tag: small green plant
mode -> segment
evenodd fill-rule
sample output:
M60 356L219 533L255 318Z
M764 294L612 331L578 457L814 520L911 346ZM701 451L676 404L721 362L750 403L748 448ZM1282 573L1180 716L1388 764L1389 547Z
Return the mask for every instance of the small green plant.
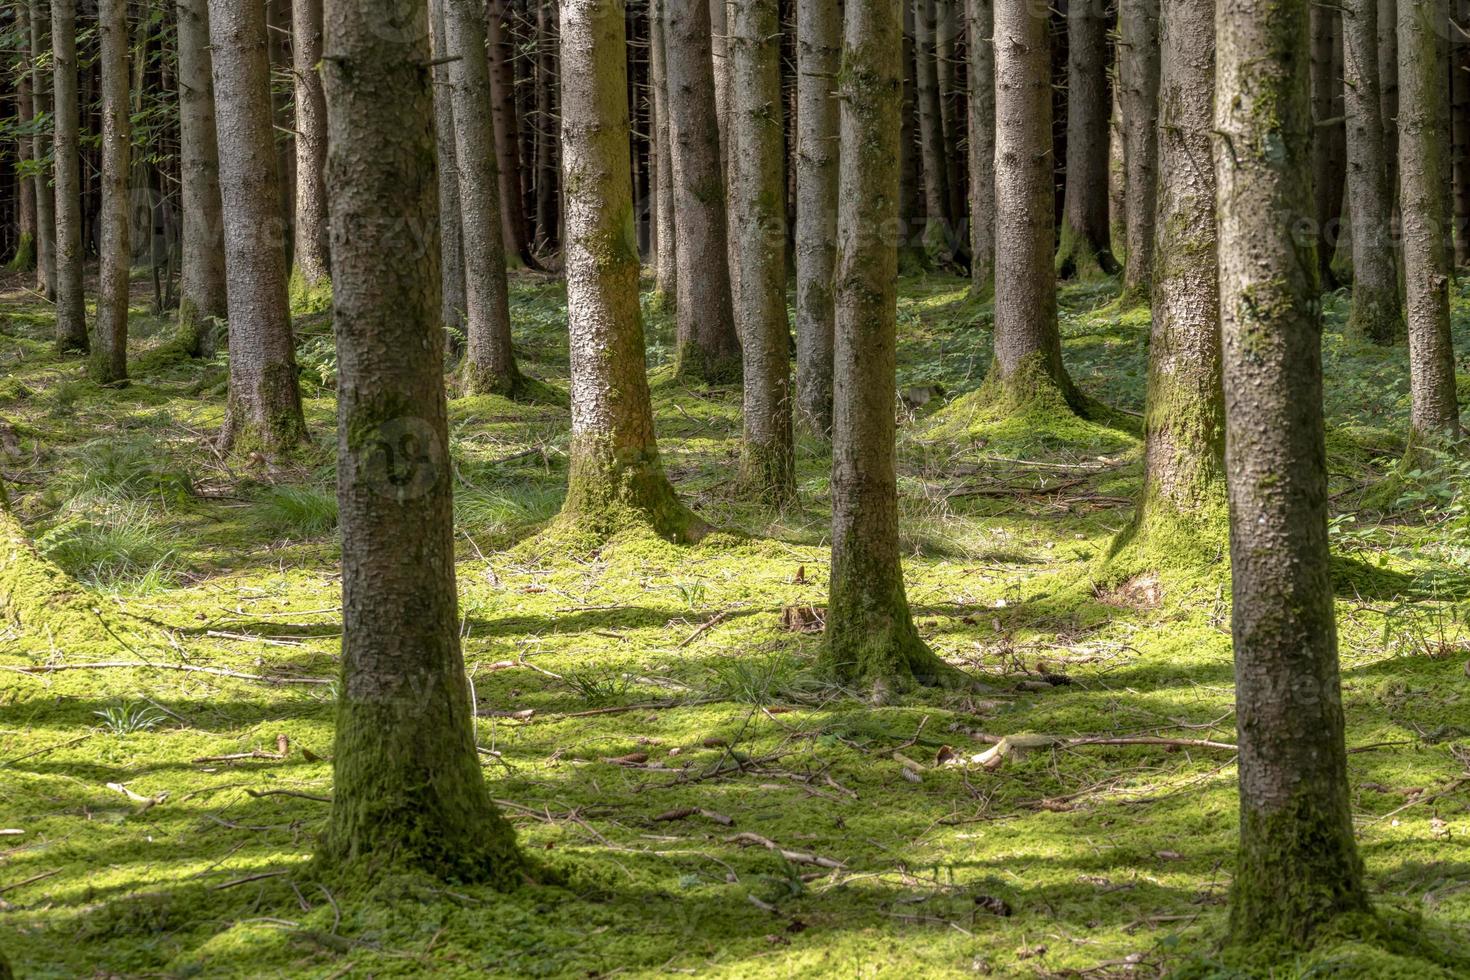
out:
M801 685L800 665L788 650L776 649L765 655L744 656L740 655L715 660L711 666L714 676L710 691L711 696L738 702L760 705L769 704L797 692Z
M301 486L281 485L269 488L260 498L256 506L255 519L259 526L270 534L302 538L314 538L327 534L338 525L338 502L334 492L316 486Z
M92 492L127 500L161 499L165 502L177 502L192 496L195 484L195 474L174 447L150 436L135 435L123 438L103 438L84 443L71 453L67 473L62 480L63 488L74 493Z
M672 587L689 610L696 610L703 607L707 594L707 586L703 581L693 580L687 582L677 583Z
M600 668L566 673L563 678L576 694L590 705L600 705L623 700L632 686L632 680L620 672L607 668Z
M84 495L71 501L59 521L37 538L36 545L43 554L84 583L109 591L135 591L135 586L146 592L173 584L167 568L173 553L167 543L168 531L155 520L144 505L133 502L120 503L109 498Z
M115 704L105 709L94 711L93 714L101 718L106 729L115 735L124 735L153 729L167 720L167 716L155 707L144 703L134 703L129 705Z

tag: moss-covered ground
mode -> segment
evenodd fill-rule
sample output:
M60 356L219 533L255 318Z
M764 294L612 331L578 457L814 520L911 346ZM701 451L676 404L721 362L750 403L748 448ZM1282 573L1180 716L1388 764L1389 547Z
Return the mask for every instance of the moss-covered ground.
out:
M909 594L923 634L944 658L984 680L986 692L921 691L875 709L814 672L819 635L783 630L783 608L824 602L829 458L816 440L799 445L800 509L770 513L731 495L740 428L738 391L692 389L672 381L672 323L651 314L649 356L664 460L679 493L716 532L687 548L628 533L593 551L565 552L565 537L539 537L565 492L566 407L480 398L452 402L463 634L487 779L546 875L512 893L399 877L354 894L313 880L308 863L331 789L332 702L340 629L332 463L334 356L323 315L298 320L311 446L289 462L218 456L209 443L222 418L227 354L203 364L168 354L168 324L135 310L131 387L102 391L50 348L51 312L12 280L0 301L0 466L26 531L127 634L65 638L0 622L0 947L22 977L497 976L1239 976L1222 949L1236 820L1227 558L1117 577L1101 564L1138 491L1147 311L1116 311L1112 282L1075 288L1064 296L1065 357L1081 389L1118 411L1104 424L1065 417L995 418L969 398L989 368L989 315L956 279L902 282L900 387L916 405L900 427L902 529ZM1470 937L1470 590L1470 470L1449 460L1374 496L1402 453L1408 398L1404 349L1378 350L1343 335L1345 300L1331 298L1326 346L1338 596L1354 815L1376 902L1424 943L1353 937L1253 964L1274 977L1465 976L1443 953ZM554 281L518 276L512 301L523 368L565 387L564 291ZM1456 302L1460 349L1470 350L1470 304ZM1176 744L1079 744L1088 738L1151 738Z

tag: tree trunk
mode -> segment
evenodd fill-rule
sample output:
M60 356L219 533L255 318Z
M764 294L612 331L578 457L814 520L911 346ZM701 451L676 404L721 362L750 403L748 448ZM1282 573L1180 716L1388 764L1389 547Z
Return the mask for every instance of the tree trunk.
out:
M624 23L621 18L606 16L602 0L561 0L562 66L562 149L567 197L565 246L571 355L572 429L568 493L562 519L604 537L631 523L651 525L657 533L675 540L691 540L703 527L678 501L659 461L650 396L645 369L645 347L638 287L639 261L633 246L633 209L630 190Z
M467 354L463 369L464 388L468 394L496 394L516 398L526 387L514 358L508 298L504 228L500 211L504 196L498 174L490 68L486 54L485 22L478 0L444 0L448 58L457 58L450 66L454 89L454 118L466 284Z
M994 314L995 360L987 386L992 397L1010 407L1055 395L1059 403L1079 410L1083 403L1063 367L1058 323L1055 275L1055 192L1052 159L1052 99L1048 9L1025 0L999 0L994 9L996 76L996 235L997 247Z
M449 345L456 356L463 351L466 335L467 291L461 209L460 176L457 158L454 101L454 84L445 24L445 0L431 0L429 9L435 65L433 69L433 94L436 138L441 266L441 316L445 330L449 332Z
M1470 264L1470 43L1461 30L1452 28L1450 34L1450 65L1452 100L1454 251L1455 266ZM1470 26L1470 0L1455 0L1455 23L1461 27Z
M1383 345L1393 344L1403 333L1396 248L1391 230L1393 195L1388 179L1392 168L1386 151L1379 72L1378 44L1381 33L1378 26L1378 0L1347 0L1343 19L1347 172L1347 191L1352 222L1353 287L1349 331Z
M208 0L180 0L178 7L178 35L181 195L183 216L179 322L180 343L194 357L213 357L216 322L225 320L228 314L218 149L209 36Z
M678 348L676 373L679 377L705 383L729 383L740 379L741 353L734 320L728 242L725 176L721 169L720 139L711 50L708 0L665 0L665 57L668 87L678 266L677 317Z
M1448 87L1446 83L1445 41L1449 27L1449 0L1401 0L1398 13L1400 103L1399 126L1400 159L1399 163L1406 315L1410 357L1413 438L1431 440L1458 435L1460 429L1450 317L1449 292L1453 274L1448 227L1449 206Z
M37 225L36 248L36 288L46 299L55 299L57 291L56 252L57 247L56 202L54 190L44 167L35 180ZM42 54L49 46L49 8L40 0L29 0L29 19L33 107L37 116L53 111L53 101L47 84L48 74L44 71ZM33 140L33 159L44 162L50 149L46 136L38 129Z
M131 137L131 107L129 95L129 34L127 22L127 0L101 0L98 7L102 101L102 179L99 295L95 339L89 365L89 376L99 384L112 385L127 381L127 356L129 283L132 258L129 185Z
M913 3L902 0L904 29L902 42L903 80L900 133L900 226L901 230L900 249L901 269L924 261L922 233L925 225L921 218L926 209L923 185L918 102L918 82L915 49L916 24Z
M295 215L291 285L293 307L311 309L325 304L330 285L328 210L325 170L327 150L326 108L318 66L323 54L322 21L322 0L292 0L292 49L295 102Z
M344 632L336 728L332 818L318 859L344 874L377 876L402 868L507 887L519 883L523 866L510 826L492 804L476 752L473 712L459 641L454 559L452 485L442 367L443 343L438 252L431 232L426 248L405 256L403 228L433 228L437 218L435 149L428 29L423 3L406 16L396 0L327 0L326 29L333 45L324 71L330 123L331 223L335 278L334 317L340 370L338 440ZM384 23L414 30L384 31Z
M1226 519L1224 406L1222 402L1215 176L1210 165L1214 102L1215 19L1213 5L1195 0L1162 0L1159 169L1160 175L1151 336L1145 420L1145 469L1135 534L1141 546L1177 547L1186 543L1198 552L1213 551L1224 544Z
M1349 802L1327 526L1328 502L1322 399L1321 322L1316 260L1298 232L1315 211L1311 185L1313 129L1306 58L1309 19L1307 0L1228 0L1218 11L1215 167L1218 181L1219 263L1233 586L1233 629L1240 756L1240 841L1232 891L1231 938L1241 945L1266 940L1305 945L1336 914L1367 909Z
M995 249L995 46L992 39L993 0L966 0L969 61L968 153L969 157L971 262L972 291L981 296L990 294L994 289Z
M556 0L537 0L537 71L536 182L537 244L548 253L554 250L559 240L560 207L559 196L560 164L557 135L558 52L557 13ZM657 51L657 21L655 17L650 27L655 33L650 43ZM661 52L654 56L661 58Z
M522 192L522 171L520 129L515 97L513 50L510 32L503 21L510 13L510 4L491 3L484 19L488 43L490 90L497 171L501 200L500 215L503 231L505 257L533 268L540 268L530 248Z
M1108 189L1109 133L1113 97L1108 77L1108 8L1095 0L1069 0L1067 5L1068 55L1066 158L1064 202L1060 244L1056 259L1057 273L1064 278L1087 279L1119 271L1111 252Z
M743 399L742 482L756 497L782 507L795 497L793 432L790 377L791 335L786 306L786 278L785 135L781 85L781 25L778 0L742 0L733 6L728 47L732 78L730 113L732 216L737 242L735 252L740 262L738 304L743 360Z
M9 267L16 271L33 271L36 261L36 243L38 232L36 202L43 185L35 176L26 174L34 157L34 145L31 139L17 137L16 156L17 171L20 175L17 180L17 221L18 243ZM17 69L15 88L17 108L17 120L22 128L29 128L35 120L35 102L30 65L23 61ZM28 45L31 33L29 4L23 0L16 5L16 31L21 42Z
M923 177L925 215L924 242L928 253L948 255L946 245L950 219L949 212L948 162L945 151L942 106L935 42L936 18L936 0L910 0L914 5L915 40L914 51L917 86L916 92Z
M904 588L899 548L895 442L896 282L898 267L896 242L874 230L893 227L900 214L899 150L904 47L893 42L902 29L901 0L846 0L844 47L839 85L841 146L836 289L835 368L832 492L832 555L824 663L839 679L865 687L879 700L917 683L939 683L957 674L929 650L914 628Z
M85 353L89 348L83 285L83 216L80 178L78 68L76 42L76 0L52 0L52 28L54 79L54 153L55 159L56 289L57 343L60 353Z
M1389 166L1389 185L1396 202L1398 187L1398 124L1399 102L1398 33L1398 19L1397 0L1378 0L1378 56L1381 106L1381 116L1385 137L1385 148Z
M1155 233L1157 185L1157 125L1159 70L1158 24L1159 0L1120 0L1120 27L1122 51L1120 63L1126 170L1127 258L1124 279L1125 302L1146 304L1150 294Z
M796 311L798 414L808 430L824 438L830 434L832 423L833 351L833 276L835 271L839 168L839 106L835 96L841 57L842 11L840 0L797 0L798 81L797 142Z
M654 103L656 169L656 219L657 223L656 288L659 306L666 309L674 301L677 294L677 244L675 190L671 141L669 88L666 67L665 13L668 0L651 0L651 85Z
M1344 186L1343 125L1341 121L1342 80L1336 64L1336 52L1340 45L1338 30L1338 10L1315 2L1310 12L1312 99L1315 130L1313 148L1315 217L1318 239L1319 276L1325 290L1335 289L1339 285L1331 268L1340 224Z
M961 87L958 82L959 43L964 31L964 22L960 10L965 0L936 0L935 49L942 109L943 135L948 176L949 199L947 211L952 225L948 230L950 251L959 253L965 244L965 228L961 226L967 210L968 192L966 178L968 157L962 150L965 135Z
M283 217L280 208L278 161L274 140L264 5L233 0L209 0L209 19L223 211L229 318L230 366L229 400L221 443L244 450L259 444L269 451L288 450L299 444L305 433L288 302Z
M732 82L728 46L729 5L736 0L708 0L710 24L710 56L714 81L714 106L717 119L722 173L727 172L728 164L727 156L729 147L728 124ZM680 0L666 0L666 3L678 3Z

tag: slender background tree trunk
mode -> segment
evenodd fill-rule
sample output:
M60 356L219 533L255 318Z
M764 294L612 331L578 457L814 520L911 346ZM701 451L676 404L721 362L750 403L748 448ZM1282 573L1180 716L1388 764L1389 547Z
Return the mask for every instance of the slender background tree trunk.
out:
M37 225L36 248L36 287L47 299L56 299L57 293L56 252L57 248L56 199L49 170L43 169L35 180ZM53 102L47 74L43 68L42 53L48 49L50 28L48 9L41 0L29 0L29 20L33 107L37 116L53 111ZM43 131L38 129L33 140L33 160L44 161L52 148Z
M329 281L329 264L327 190L325 171L327 147L326 108L318 66L322 55L322 0L292 0L292 48L295 103L295 159L296 175L294 245L292 288L299 302L314 305L314 297Z
M183 217L179 318L181 343L192 356L213 356L215 324L228 316L222 209L207 0L180 0L178 7L181 196Z
M431 0L429 10L435 60L433 86L439 189L439 214L441 261L441 315L444 326L450 333L452 353L461 353L465 340L467 300L463 233L461 223L460 177L457 157L455 120L453 103L455 89L445 26L445 0Z
M1086 278L1119 271L1110 248L1108 181L1109 133L1113 97L1108 78L1109 53L1107 8L1097 0L1068 0L1066 11L1068 30L1067 128L1064 203L1060 244L1056 261L1057 273L1064 278Z
M969 59L968 151L970 178L970 220L972 288L979 295L987 294L993 289L996 251L995 232L996 189L995 177L995 47L992 38L993 0L966 0Z
M1121 37L1120 76L1126 170L1127 255L1124 286L1128 301L1146 302L1149 296L1155 233L1157 177L1157 123L1159 67L1158 27L1159 0L1120 0L1120 29Z
M98 10L102 96L102 199L100 255L100 283L95 339L90 364L90 376L100 384L116 384L127 381L127 352L129 281L132 262L129 183L132 129L128 55L129 41L126 0L101 0Z
M833 351L833 276L835 272L839 169L839 107L835 97L841 53L842 11L840 0L799 0L797 7L798 54L796 283L797 295L797 377L799 416L809 430L824 437L830 434L832 419Z
M83 287L83 214L80 179L79 106L75 0L52 0L52 26L54 82L56 269L57 344L61 353L85 353L89 347Z

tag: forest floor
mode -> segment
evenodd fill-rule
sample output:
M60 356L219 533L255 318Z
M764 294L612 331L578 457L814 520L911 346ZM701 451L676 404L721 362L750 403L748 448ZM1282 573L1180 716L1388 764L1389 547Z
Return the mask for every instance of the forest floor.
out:
M325 315L297 319L312 446L288 464L219 456L210 446L224 407L226 361L186 362L167 354L168 323L135 309L132 385L103 391L51 351L52 312L10 279L0 296L0 463L21 519L41 550L139 628L80 649L0 623L0 945L22 977L495 975L502 976L1238 976L1220 953L1237 819L1227 558L1121 574L1105 560L1138 491L1148 312L1117 310L1112 284L1068 288L1062 300L1067 362L1082 388L1118 411L1108 424L1053 418L991 419L969 399L990 362L990 314L958 280L933 276L901 283L899 386L920 402L900 427L902 532L909 594L922 632L940 654L985 681L987 693L921 692L877 709L814 673L818 634L803 632L800 607L822 605L828 573L828 455L811 439L799 445L800 510L773 514L732 496L740 428L738 390L694 391L671 381L672 324L650 313L649 357L664 461L681 494L718 531L693 548L628 534L593 552L568 554L536 536L560 506L566 473L568 410L479 397L451 402L463 633L488 781L550 881L507 894L404 877L341 895L313 879L309 861L331 789L332 705L341 629L333 472L334 357ZM1470 940L1470 465L1447 460L1391 480L1407 428L1406 354L1345 338L1346 299L1332 296L1325 341L1335 564L1353 811L1376 902L1427 939L1350 937L1275 962L1271 976L1456 976L1437 950ZM524 369L566 386L565 289L529 275L515 280L513 310ZM1470 351L1470 300L1456 298L1457 347Z

